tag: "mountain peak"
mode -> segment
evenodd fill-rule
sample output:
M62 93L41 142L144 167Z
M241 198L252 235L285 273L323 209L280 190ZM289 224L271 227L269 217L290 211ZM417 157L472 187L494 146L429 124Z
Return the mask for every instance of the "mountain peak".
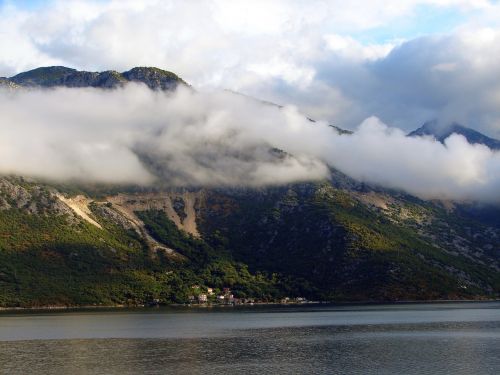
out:
M62 66L51 66L47 67L42 67L18 74L8 79L3 79L0 86L8 86L16 85L22 87L87 87L110 88L119 87L128 82L141 82L145 84L150 88L156 90L174 90L179 84L186 85L188 84L175 74L171 72L154 67L136 67L128 71L121 73L112 70L101 72L96 72L80 71Z
M500 141L489 137L473 129L467 127L455 122L447 125L442 125L436 119L425 123L419 128L409 133L408 136L414 137L417 136L432 136L441 143L452 134L458 134L464 136L470 144L483 144L493 150L500 150Z
M169 71L163 70L159 68L153 67L135 67L128 71L122 73L122 76L126 78L129 81L137 81L145 83L149 87L153 89L159 88L163 90L169 90L174 88L180 83L185 84L187 83L175 74Z
M64 77L75 73L77 70L61 66L50 66L48 67L41 67L25 72L20 73L15 76L10 78L10 81L23 86L43 86L52 82L61 80Z

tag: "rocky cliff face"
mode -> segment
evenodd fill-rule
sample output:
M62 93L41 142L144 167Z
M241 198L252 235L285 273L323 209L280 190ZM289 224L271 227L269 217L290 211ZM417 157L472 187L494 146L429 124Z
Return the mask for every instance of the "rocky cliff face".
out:
M20 86L6 78L2 77L0 77L0 89L8 89L12 90L15 89L20 88Z
M176 75L174 73L168 72L157 68L137 67L121 74L127 81L140 82L145 83L148 87L152 89L171 90L175 89L177 85L182 84L186 85L186 83Z

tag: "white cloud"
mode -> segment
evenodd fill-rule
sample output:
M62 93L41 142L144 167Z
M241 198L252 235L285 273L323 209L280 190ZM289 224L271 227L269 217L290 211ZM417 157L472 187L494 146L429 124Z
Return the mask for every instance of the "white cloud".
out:
M112 90L86 89L61 89L37 91L0 92L0 122L9 126L0 127L0 173L10 173L61 180L79 180L112 183L130 183L147 184L159 181L174 186L254 186L282 184L328 178L328 166L332 166L356 179L406 191L423 198L472 199L483 201L500 201L500 154L480 145L471 145L461 136L452 136L443 144L428 138L407 138L401 129L391 128L374 118L365 120L354 135L339 135L324 122L311 122L294 107L288 106L281 108L227 92L196 93L183 88L172 94L151 91L144 86L130 84L122 89ZM284 150L287 154L276 152L274 148Z
M500 197L498 190L500 186L500 152L494 152L485 146L469 144L463 136L453 135L446 140L444 145L430 138L408 138L402 130L389 127L376 118L369 118L362 123L355 135L336 138L335 146L331 146L330 159L339 169L357 179L403 190L423 198L468 199L499 201Z
M288 120L288 112L241 96L225 92L195 93L187 89L179 89L175 95L151 91L144 86L129 84L126 88L109 91L97 89L63 89L39 91L0 92L0 123L9 125L0 128L0 172L42 177L59 180L69 179L113 183L132 183L147 184L159 179L171 185L236 186L243 185L248 186L271 185L304 180L312 180L327 177L326 165L315 157L299 150L293 156L277 154L273 150L272 139L288 132L300 136L293 128L293 121ZM292 115L302 119L299 114Z
M274 60L264 63L260 63L250 64L247 68L248 72L256 73L263 78L279 78L289 84L294 85L299 88L308 86L314 77L314 70L309 68L296 66L286 61L277 59L272 59Z
M352 129L369 116L375 115L388 124L410 131L429 119L438 118L444 122L457 121L500 138L500 4L481 0L468 0L280 1L184 1L52 1L38 10L19 9L14 1L0 9L0 49L0 77L44 65L62 65L89 70L125 70L138 65L155 66L174 71L198 88L227 88L280 104L293 104L310 117L324 120ZM423 6L430 10L455 9L465 18L465 24L444 33L402 40L397 28L416 15ZM119 139L118 145L104 145L99 138L83 145L73 144L80 155L92 150L106 158L108 150L115 150L129 160L133 173L146 173L129 153L131 142ZM279 166L292 175L306 175L310 162L319 177L321 169L317 159L306 159L315 153L299 154L303 150L293 142L285 145L297 152L296 157ZM466 151L475 165L482 165L484 169L473 169L464 186L479 186L496 169L475 158L482 152L450 143L449 148ZM394 36L388 39L371 37L377 32L394 24ZM276 166L260 159L264 164L251 172L265 175ZM192 176L180 175L179 179L206 179L206 171L195 169ZM81 168L93 171L92 161L88 158ZM251 110L247 121L240 121L250 127L254 126ZM66 176L65 166L61 164L59 173ZM445 152L436 144L433 153ZM221 183L228 183L225 176L219 176ZM146 121L131 114L132 120ZM221 103L209 102L220 109ZM393 186L410 188L399 183ZM108 170L117 169L110 163ZM242 163L241 170L250 166ZM277 176L287 174L276 171Z
M329 34L324 37L326 42L327 48L343 58L354 60L360 62L380 59L386 57L389 53L398 43L392 43L374 44L364 45L357 41L351 37L334 34Z

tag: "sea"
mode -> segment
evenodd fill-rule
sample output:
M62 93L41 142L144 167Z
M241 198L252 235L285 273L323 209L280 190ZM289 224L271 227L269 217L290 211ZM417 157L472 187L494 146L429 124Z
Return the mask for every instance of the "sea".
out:
M500 374L500 302L447 302L442 303L369 304L365 305L288 305L237 307L182 307L119 309L101 309L53 311L0 311L0 374L217 374L484 374Z

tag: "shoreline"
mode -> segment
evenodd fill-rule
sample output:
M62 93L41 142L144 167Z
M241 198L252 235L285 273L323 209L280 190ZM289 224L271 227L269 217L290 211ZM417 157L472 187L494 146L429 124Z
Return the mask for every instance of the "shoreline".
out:
M298 303L260 302L249 304L224 305L222 304L180 304L158 305L151 306L143 305L86 305L64 306L49 306L27 307L0 307L0 314L5 313L20 312L71 312L99 310L137 310L152 311L160 309L192 309L243 308L253 308L277 306L282 307L317 306L364 306L371 305L375 306L384 305L395 305L416 304L420 305L442 303L440 304L463 303L483 303L500 302L500 299L460 299L456 300L416 300L394 301L344 301L340 302L328 301L310 301Z

